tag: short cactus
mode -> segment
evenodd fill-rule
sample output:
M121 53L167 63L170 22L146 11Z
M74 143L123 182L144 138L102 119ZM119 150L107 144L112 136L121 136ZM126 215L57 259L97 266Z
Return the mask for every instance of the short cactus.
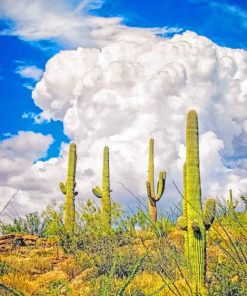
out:
M229 213L233 215L235 214L235 208L237 207L238 203L238 201L234 201L233 198L232 194L232 190L230 188L229 193L229 200L227 200L228 208Z
M75 191L76 181L75 183L76 169L76 163L77 159L76 150L76 145L73 143L71 143L69 149L68 168L67 175L67 179L65 183L60 182L59 186L62 192L62 193L66 195L65 208L65 218L64 216L65 229L70 232L72 232L74 228L75 224L75 204L74 197L79 193Z
M213 222L215 215L215 200L211 198L207 200L205 210L202 209L200 177L199 160L199 153L198 120L196 111L190 110L187 117L186 136L186 162L184 168L184 185L183 208L183 216L178 219L178 224L182 229L186 231L185 236L185 256L189 263L191 272L191 278L197 285L199 289L203 287L205 282L206 262L206 230L209 229Z
M107 235L111 230L111 201L110 192L111 192L110 187L110 183L109 162L109 149L108 147L104 147L103 158L103 172L102 189L98 186L92 189L92 191L96 197L101 198L101 210L102 224L104 231Z
M157 186L157 193L155 193L154 184L154 139L151 138L149 142L149 152L148 173L148 179L146 183L147 194L148 198L149 213L151 218L153 222L157 221L157 208L156 203L159 201L163 194L165 189L166 172L162 170L159 174L159 180Z

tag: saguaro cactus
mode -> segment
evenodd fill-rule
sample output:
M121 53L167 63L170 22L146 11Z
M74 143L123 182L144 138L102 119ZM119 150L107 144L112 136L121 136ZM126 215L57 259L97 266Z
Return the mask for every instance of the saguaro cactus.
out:
M187 195L186 186L186 163L185 161L183 168L183 186L184 184L183 197L182 206L183 210L183 214L185 218L185 225L187 226L188 221L187 210L187 198L186 193ZM184 235L184 251L185 257L188 261L189 251L189 241L188 232L186 231Z
M238 203L238 201L234 201L233 198L232 194L232 190L230 188L229 193L229 200L227 200L228 208L230 214L235 214L235 208L237 207Z
M190 267L192 280L197 284L198 288L203 287L205 282L206 262L206 230L209 229L213 222L215 214L215 200L211 198L207 200L205 210L202 209L200 175L199 160L199 148L198 123L197 114L195 110L190 110L187 117L186 136L186 162L184 168L184 185L183 208L183 216L178 219L178 224L182 229L186 231L185 236L185 256L188 260Z
M104 147L103 158L103 172L102 189L98 186L92 189L92 191L96 197L101 198L101 209L102 225L105 232L105 233L109 233L111 229L111 201L110 192L111 192L110 187L110 183L109 162L109 149L106 145L106 147Z
M65 218L64 216L66 230L70 232L73 231L75 224L75 204L74 197L79 193L75 191L76 181L75 183L76 169L77 156L76 153L76 145L73 143L71 143L69 149L68 168L67 175L67 179L65 183L61 182L59 185L60 189L61 189L62 193L66 195L65 208Z
M148 180L146 181L146 185L148 200L149 213L151 218L153 222L157 221L157 208L156 204L160 199L162 196L164 192L165 186L166 172L162 170L159 174L159 180L157 186L157 193L155 193L154 184L154 139L151 138L149 142L149 152L148 173Z

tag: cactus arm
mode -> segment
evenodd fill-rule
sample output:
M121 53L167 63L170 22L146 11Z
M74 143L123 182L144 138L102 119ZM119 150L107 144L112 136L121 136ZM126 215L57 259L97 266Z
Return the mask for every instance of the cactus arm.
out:
M59 185L59 187L62 193L66 195L66 187L64 183L62 182L60 182Z
M92 191L95 196L99 198L102 198L102 191L100 187L98 186L96 186L96 187L92 189Z
M214 199L210 198L208 199L207 199L204 211L203 212L203 220L206 231L207 230L210 228L215 218L216 210L216 201Z
M177 225L178 225L180 229L185 230L187 230L188 229L187 224L187 217L183 216L180 216L177 221Z
M159 180L157 186L157 194L155 196L155 200L158 201L159 201L163 194L165 189L165 188L166 172L163 171L159 173Z

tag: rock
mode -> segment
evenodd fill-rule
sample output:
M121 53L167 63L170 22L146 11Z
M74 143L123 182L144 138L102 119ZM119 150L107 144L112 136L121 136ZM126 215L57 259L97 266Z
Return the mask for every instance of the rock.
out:
M4 252L14 249L12 248L21 247L33 246L35 245L38 238L38 237L34 235L24 234L10 234L6 235L0 236L0 252Z

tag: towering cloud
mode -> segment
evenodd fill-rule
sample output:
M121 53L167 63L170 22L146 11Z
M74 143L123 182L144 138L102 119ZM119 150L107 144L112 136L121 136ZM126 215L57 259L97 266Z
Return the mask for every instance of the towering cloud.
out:
M104 145L110 146L110 161L112 181L113 197L124 203L132 203L136 202L123 189L118 182L123 183L138 194L145 195L145 184L147 172L147 159L148 141L151 136L155 139L155 160L157 172L162 169L167 170L168 177L165 195L160 204L164 207L180 199L179 194L174 190L173 179L180 187L182 176L181 170L184 159L184 137L186 112L193 107L198 111L199 117L201 148L200 152L203 196L225 196L230 187L236 195L241 191L247 191L246 137L247 129L246 109L247 105L247 51L220 47L208 39L191 32L176 35L170 39L159 38L147 31L132 29L122 31L113 42L100 49L79 48L75 50L61 51L48 62L42 79L33 91L34 102L43 110L41 117L46 119L62 120L66 134L78 145L78 187L81 197L88 198L91 187L98 183L101 176L102 150ZM66 145L64 145L59 159L38 164L43 171L42 178L57 188L57 176L54 172L65 174L66 161L64 160ZM59 190L55 189L53 197L60 196Z

